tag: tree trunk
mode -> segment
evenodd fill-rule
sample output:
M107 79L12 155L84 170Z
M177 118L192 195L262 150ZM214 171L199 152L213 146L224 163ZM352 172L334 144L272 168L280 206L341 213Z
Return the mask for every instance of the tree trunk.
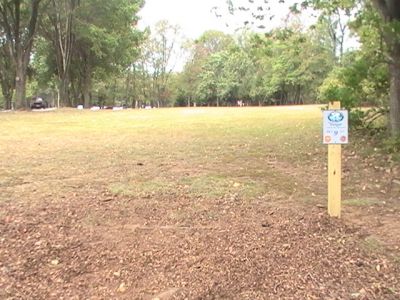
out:
M12 99L14 87L9 81L1 76L0 77L2 89L2 93L4 98L4 108L7 110L11 110L12 108Z
M16 87L16 109L23 109L28 107L26 100L26 67L23 62L21 58L20 60L17 61L16 74L16 83L15 81Z
M393 61L389 64L390 76L390 124L391 134L394 136L400 136L400 50L397 58L393 57Z
M90 95L91 85L91 76L90 69L87 65L84 69L83 80L82 92L84 103L84 108L89 108L91 103Z
M3 94L5 102L5 110L11 110L12 108L12 94L8 93L4 94Z
M4 99L4 107L7 111L12 109L12 99L15 87L15 67L12 66L12 60L9 59L7 54L6 48L2 47L4 48L0 48L0 80L1 88Z
M389 61L390 83L390 129L392 136L400 136L400 43L398 37L398 27L397 25L400 20L400 7L397 0L371 0L382 17L385 24L390 26L384 30L383 34L385 42L388 47Z
M75 80L70 78L70 94L71 106L74 107L80 104L82 104L81 99L81 90L80 86L81 84L81 80Z
M68 91L69 81L68 76L66 73L65 76L59 80L59 94L60 100L63 105L71 106L71 102L69 98L69 89Z
M16 76L15 80L16 96L15 102L16 106L15 109L25 109L29 108L29 101L26 100L26 86L27 70L30 60L30 55L31 55L30 51L26 51L22 52L22 49L17 49L16 52ZM30 44L30 48L33 46Z
M82 93L83 95L84 108L90 108L90 91L88 85L84 84Z

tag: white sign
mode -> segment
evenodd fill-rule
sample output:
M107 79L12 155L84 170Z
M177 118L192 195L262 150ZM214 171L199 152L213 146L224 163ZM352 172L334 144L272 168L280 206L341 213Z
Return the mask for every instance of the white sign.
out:
M327 110L323 112L323 144L348 144L348 110Z

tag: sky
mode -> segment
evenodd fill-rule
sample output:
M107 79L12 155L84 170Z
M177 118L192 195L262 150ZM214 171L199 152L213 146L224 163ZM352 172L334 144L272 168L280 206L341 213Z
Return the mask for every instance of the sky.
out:
M204 31L213 29L222 31L228 33L233 33L236 28L242 25L245 20L244 16L237 15L233 16L228 13L226 4L226 0L145 0L145 5L138 15L142 18L139 22L139 27L143 28L147 26L153 27L159 20L166 20L172 25L178 25L183 35L188 38L195 39L199 37ZM287 5L280 4L275 0L275 4L271 4L271 9L270 13L276 16L271 20L267 20L266 24L269 27L275 27L282 23L281 19L286 16L288 12ZM240 5L241 2L247 3L247 0L236 0L234 3ZM223 15L217 19L216 14ZM212 9L217 6L217 10ZM295 2L293 1L285 1L288 2Z
M166 20L173 25L178 25L185 36L192 39L199 37L205 30L212 29L225 30L223 23L212 14L211 9L214 6L224 4L224 0L149 0L145 0L145 5L139 14L141 17L139 24L140 27L144 27L148 26L153 27L155 23L161 20Z

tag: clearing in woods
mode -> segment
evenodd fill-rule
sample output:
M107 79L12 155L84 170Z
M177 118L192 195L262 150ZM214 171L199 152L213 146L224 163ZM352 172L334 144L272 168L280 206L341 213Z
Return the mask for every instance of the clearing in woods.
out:
M87 111L67 110L34 113L30 112L6 113L0 115L1 134L0 139L0 299L400 299L399 190L391 181L399 172L397 164L375 150L367 139L355 138L343 150L343 217L340 221L326 217L326 147L321 142L321 109L317 106L260 108L215 108L108 111Z

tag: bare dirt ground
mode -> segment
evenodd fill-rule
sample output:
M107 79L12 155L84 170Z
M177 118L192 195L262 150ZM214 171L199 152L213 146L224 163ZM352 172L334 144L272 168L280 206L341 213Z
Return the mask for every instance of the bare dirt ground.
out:
M193 199L182 194L156 195L143 199L136 199L95 193L87 195L69 196L68 204L45 201L27 211L25 207L7 203L6 213L1 222L1 270L2 298L11 299L264 299L399 299L399 265L384 253L370 251L360 242L368 233L358 227L348 226L337 220L328 218L318 207L306 213L291 208L272 207L261 202L244 205L240 199L222 198L211 202L201 198ZM178 211L185 216L178 221L170 216ZM193 209L193 201L202 208L197 210ZM95 218L95 223L88 222L87 218ZM215 212L211 218L208 212Z
M210 149L198 141L194 148L205 152L192 152L188 145L180 155L181 143L172 149L160 139L148 140L146 145L154 155L126 157L126 144L143 143L137 136L115 140L112 145L97 143L106 140L104 136L82 137L74 140L75 132L70 134L67 157L56 153L65 142L48 135L38 140L18 140L26 154L24 162L11 155L2 171L0 210L0 299L330 299L400 299L400 265L399 190L391 181L399 175L398 166L385 156L374 154L363 156L357 144L345 149L343 162L345 195L343 216L340 220L327 217L325 188L324 151L315 151L314 145L304 149L299 160L277 154L269 141L264 155L249 157L249 151L259 143L259 136L243 144L243 137L230 142L235 148L235 164L215 156L220 155L220 145L207 139ZM48 152L46 159L32 154ZM12 144L6 150L15 149L14 155L20 151ZM253 173L263 180L254 183ZM89 152L99 156L88 159ZM260 190L261 181L266 186Z

